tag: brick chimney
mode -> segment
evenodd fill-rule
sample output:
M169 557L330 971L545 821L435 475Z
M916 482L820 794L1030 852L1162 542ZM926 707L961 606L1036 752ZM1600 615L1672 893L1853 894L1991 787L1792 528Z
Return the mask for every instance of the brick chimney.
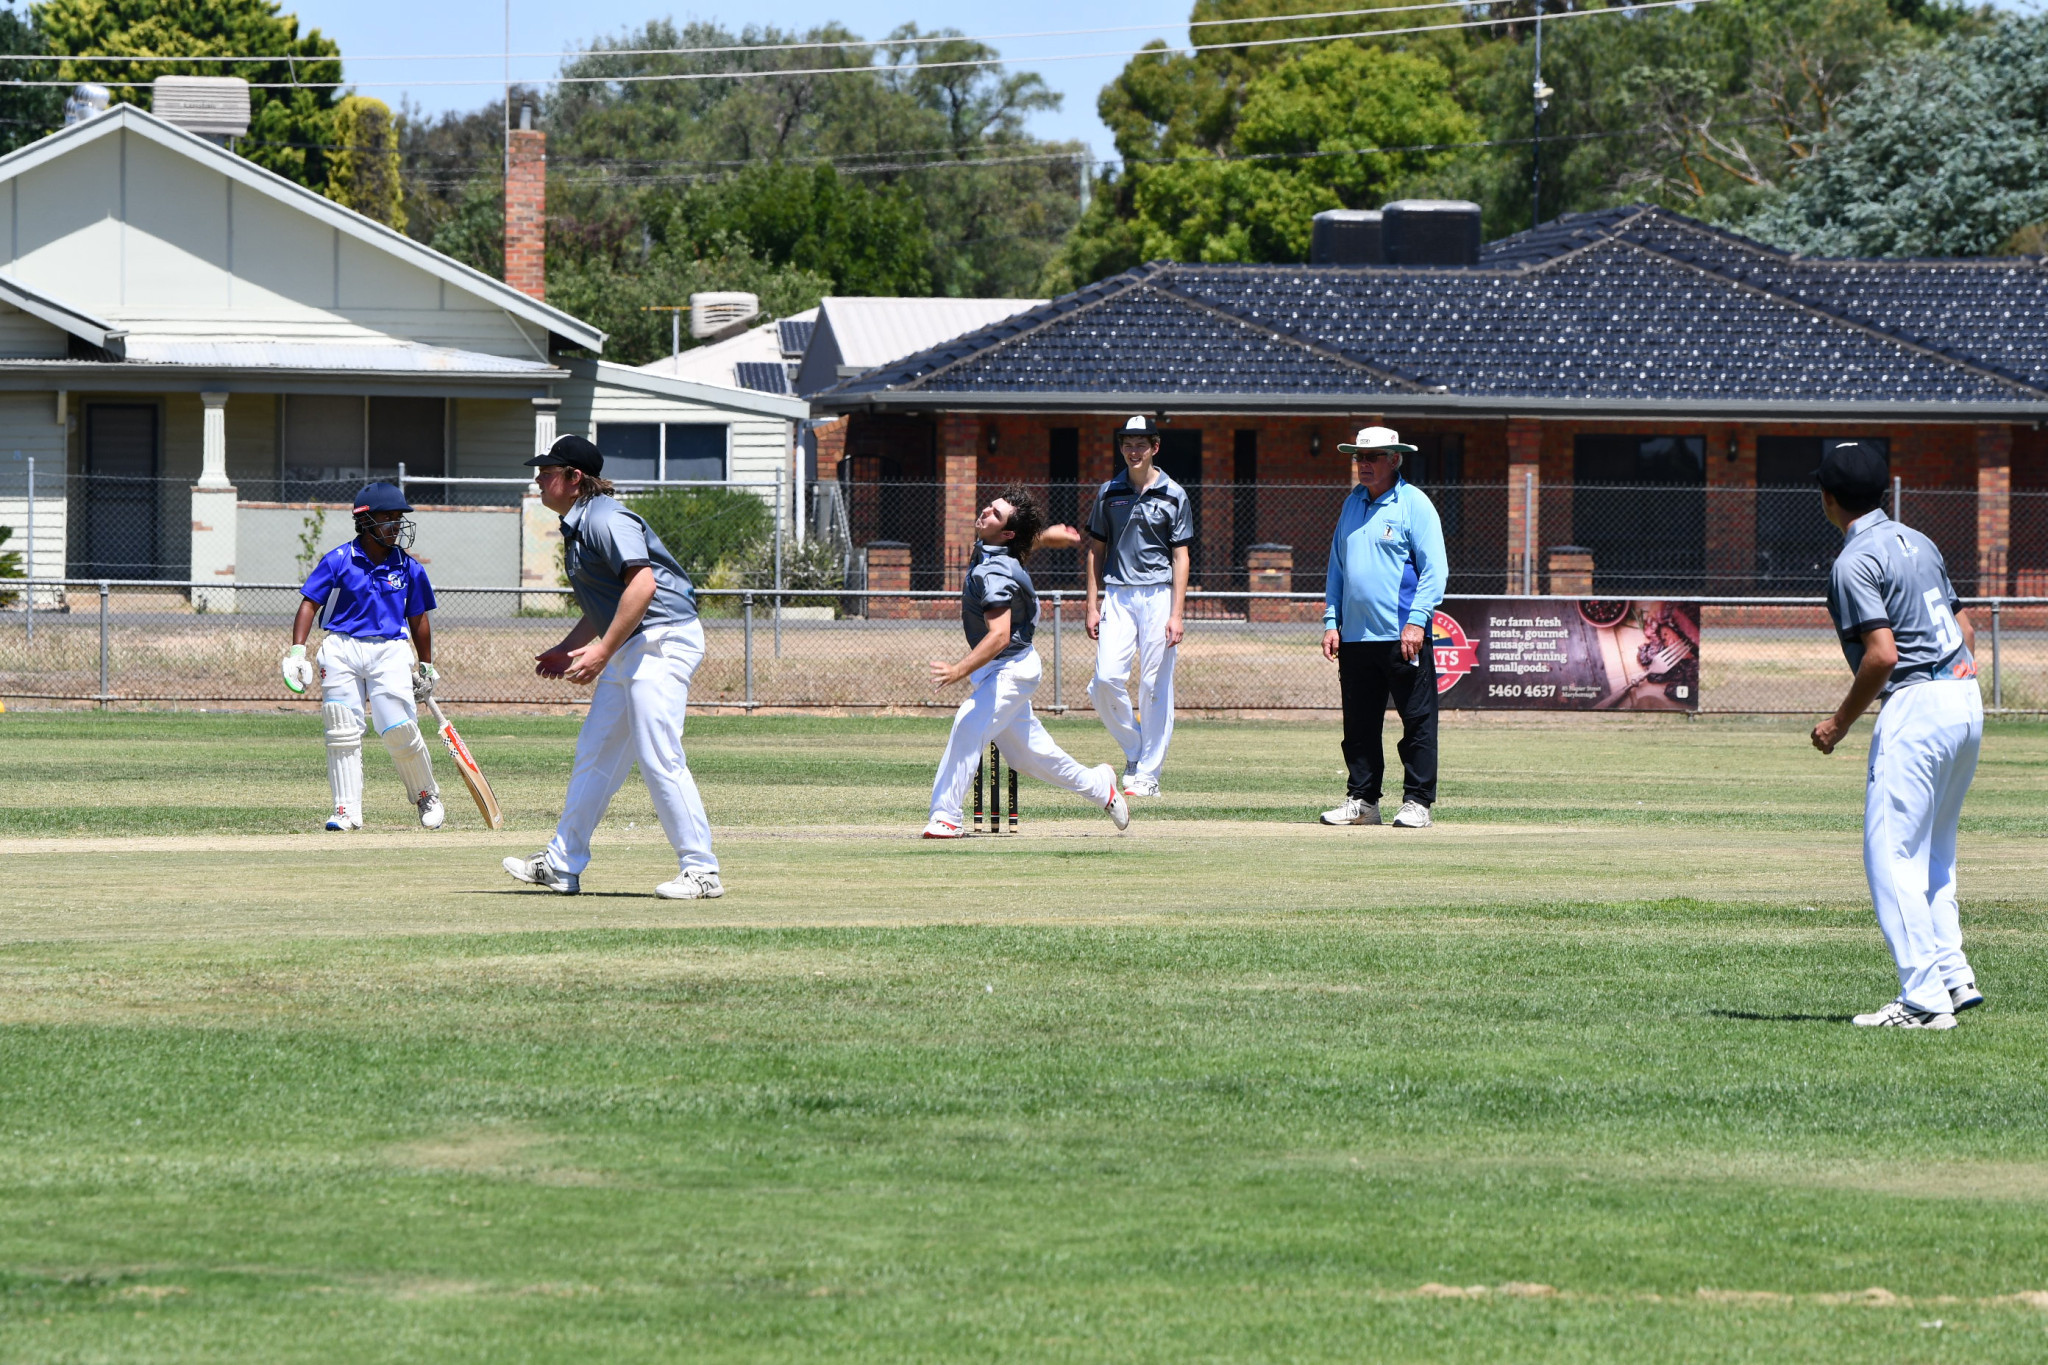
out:
M545 299L545 133L533 128L532 105L524 105L520 111L518 128L509 132L509 151L505 209L505 279L509 285L537 299Z

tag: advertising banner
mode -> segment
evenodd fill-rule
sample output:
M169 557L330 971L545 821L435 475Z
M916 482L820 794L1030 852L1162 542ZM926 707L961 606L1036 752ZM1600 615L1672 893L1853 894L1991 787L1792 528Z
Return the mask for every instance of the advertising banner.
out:
M1699 704L1700 604L1663 600L1496 598L1448 600L1434 615L1433 641L1441 706L1450 709L1516 709L1697 711Z

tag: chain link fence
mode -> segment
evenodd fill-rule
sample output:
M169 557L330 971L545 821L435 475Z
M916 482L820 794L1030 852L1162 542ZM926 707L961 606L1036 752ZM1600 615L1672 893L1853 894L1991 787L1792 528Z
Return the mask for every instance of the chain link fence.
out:
M232 590L233 612L195 610L189 584L72 580L38 582L68 609L27 611L19 588L0 590L0 699L56 704L311 706L285 691L276 671L300 597L294 584L242 585ZM960 693L931 690L925 673L929 660L958 658L964 648L956 594L838 592L830 596L706 589L700 595L708 641L707 657L692 688L692 706L712 709L951 710ZM1334 710L1338 704L1335 670L1319 656L1321 594L1204 593L1179 655L1175 699L1181 710L1240 713ZM1822 607L1815 599L1719 600L1705 607L1700 652L1700 709L1736 713L1820 713L1838 703L1849 676ZM563 636L576 610L564 591L448 589L435 614L436 661L447 678L440 693L447 701L500 706L572 706L588 701L588 690L533 674L533 658ZM2048 598L1972 601L1986 703L1999 710L2048 710ZM1037 704L1049 711L1084 710L1095 659L1080 598L1051 590L1043 593L1036 645L1048 671Z

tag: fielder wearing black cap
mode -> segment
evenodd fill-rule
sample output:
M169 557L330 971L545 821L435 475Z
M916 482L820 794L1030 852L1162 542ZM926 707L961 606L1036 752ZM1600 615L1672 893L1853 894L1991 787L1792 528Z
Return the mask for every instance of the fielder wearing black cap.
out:
M531 467L567 466L593 476L601 475L604 458L598 447L586 438L571 434L559 437L545 453L536 455L524 463Z
M1880 506L1890 484L1891 476L1887 458L1872 443L1858 440L1826 441L1820 465L1814 473L1819 486L1846 509L1860 514Z

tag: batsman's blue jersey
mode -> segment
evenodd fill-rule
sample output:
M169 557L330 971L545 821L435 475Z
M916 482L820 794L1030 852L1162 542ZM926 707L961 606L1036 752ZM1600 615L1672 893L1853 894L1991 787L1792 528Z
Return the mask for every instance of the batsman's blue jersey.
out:
M990 609L1007 606L1010 610L1011 634L1009 642L996 656L997 662L1017 657L1032 651L1038 608L1033 582L1023 566L1006 547L981 544L962 586L962 621L970 649L985 639L989 629L986 614Z
M382 561L371 561L355 539L324 554L302 587L302 596L322 606L321 622L325 630L360 640L389 641L404 637L409 619L435 609L436 599L424 567L401 548L392 547Z
M1859 669L1865 653L1863 633L1876 628L1890 628L1898 646L1898 662L1883 693L1935 679L1976 677L1976 666L1954 615L1960 606L1940 551L1925 534L1892 520L1880 507L1852 522L1831 572L1826 603L1851 670Z

